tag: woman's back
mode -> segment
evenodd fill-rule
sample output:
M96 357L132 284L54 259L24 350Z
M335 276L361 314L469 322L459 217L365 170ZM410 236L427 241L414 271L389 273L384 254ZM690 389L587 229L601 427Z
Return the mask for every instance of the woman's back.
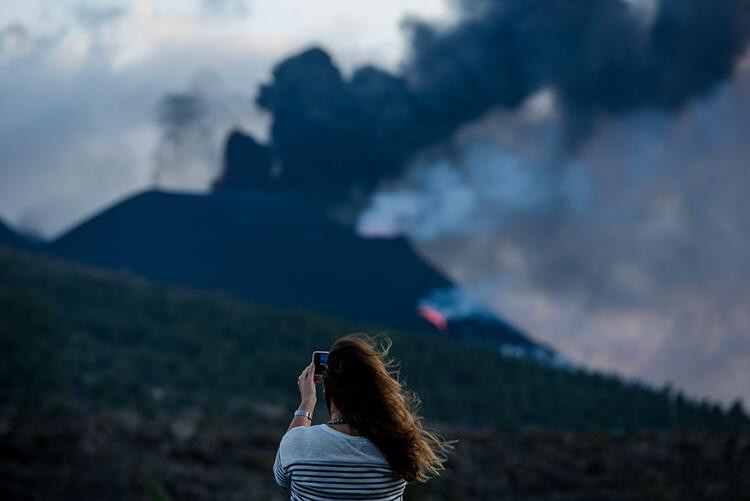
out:
M342 499L401 500L407 482L394 475L385 457L367 437L351 435L338 431L327 425L318 425L307 427L296 427L289 430L282 439L277 454L274 466L274 473L278 484L291 489L291 498L303 500Z

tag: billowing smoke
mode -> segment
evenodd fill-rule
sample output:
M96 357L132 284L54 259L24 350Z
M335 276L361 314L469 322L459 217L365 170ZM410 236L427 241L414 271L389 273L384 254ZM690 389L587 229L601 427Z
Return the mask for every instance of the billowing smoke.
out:
M289 187L306 190L340 201L356 191L370 192L381 178L398 175L407 154L414 149L415 135L409 128L415 124L412 99L402 79L373 67L359 68L347 81L324 50L313 48L279 64L273 71L273 81L261 87L257 100L258 104L273 114L271 134L273 147L281 164L281 178Z
M682 113L642 112L601 123L573 159L551 160L565 123L555 106L540 109L539 102L549 99L543 94L531 100L517 112L497 112L460 131L446 154L416 162L399 182L377 194L359 221L359 232L379 235L406 234L416 241L424 253L512 321L557 346L574 360L661 382L674 381L698 394L750 400L747 385L740 380L750 372L750 206L747 200L750 116L750 68L744 68L732 82L723 84L713 95L688 106Z
M282 178L291 186L345 198L354 193L368 193L381 182L397 175L424 149L447 141L458 129L497 108L514 109L544 89L555 94L563 120L556 155L572 155L585 140L599 118L648 109L676 112L693 98L703 96L729 78L748 41L748 0L664 0L657 2L614 0L459 0L460 19L450 27L435 27L413 20L408 23L413 48L398 76L373 67L362 67L346 79L322 49L310 49L277 65L271 82L261 88L256 102L272 114L272 141L282 169Z
M425 253L509 320L552 343L576 361L659 382L675 382L695 394L750 401L750 391L742 379L750 370L750 207L743 192L750 184L748 132L750 128L750 65L740 62L748 42L748 1L575 2L531 0L488 2L465 0L463 21L443 31L415 23L415 50L405 72L409 85L449 139L413 158L403 177L382 186L358 221L359 232L374 235L407 234ZM456 130L446 124L464 124Z
M542 89L553 89L566 113L566 143L579 141L586 136L594 119L601 114L620 114L644 108L676 110L694 97L704 95L730 76L748 41L749 3L745 0L663 0L648 4L618 0L458 0L463 20L445 31L420 22L412 23L414 50L406 70L406 77L425 111L436 121L434 127L452 129L451 125L475 119L494 106L513 108Z

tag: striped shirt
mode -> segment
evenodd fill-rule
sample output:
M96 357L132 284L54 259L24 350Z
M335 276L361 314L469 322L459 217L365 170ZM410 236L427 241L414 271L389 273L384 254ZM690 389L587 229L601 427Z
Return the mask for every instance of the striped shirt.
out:
M367 437L348 435L324 424L315 426L291 428L282 438L276 456L274 467L275 480L280 486L291 489L291 500L402 500L406 482L394 475L385 457Z

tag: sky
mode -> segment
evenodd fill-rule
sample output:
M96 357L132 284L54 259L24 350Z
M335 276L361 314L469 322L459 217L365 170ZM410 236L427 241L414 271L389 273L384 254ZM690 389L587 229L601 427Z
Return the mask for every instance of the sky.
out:
M750 402L750 328L750 208L743 190L750 182L744 159L750 157L750 62L746 58L732 78L674 115L647 110L600 122L574 159L562 166L547 163L548 145L556 143L561 129L555 94L542 89L515 112L493 111L455 134L452 158L418 160L394 186L383 186L359 221L362 234L406 234L422 253L502 315L580 364L659 384L671 383L695 396ZM327 48L345 73L366 62L395 70L407 51L401 23L409 15L450 23L450 2L439 0L380 0L376 2L278 0L102 1L3 1L0 21L0 218L27 232L50 239L131 193L156 186L174 190L205 191L217 174L225 132L238 126L262 139L268 136L269 117L253 104L258 84L268 80L274 63L313 44ZM200 131L200 148L187 151L180 169L160 169L165 134L156 117L161 97L174 91L202 94L213 106ZM565 205L567 212L551 220L543 210L551 200ZM648 17L655 0L630 0ZM553 194L546 187L562 187Z
M261 1L225 0L164 1L126 0L100 1L10 0L0 6L0 196L0 218L28 232L47 237L55 237L94 212L135 191L152 186L156 180L161 188L204 190L216 174L224 132L236 125L261 137L267 136L268 119L253 103L258 83L268 79L274 62L313 44L328 48L345 71L369 61L391 69L397 65L405 48L400 25L406 15L439 19L449 12L442 0L384 0L364 3L335 0L312 2L288 0ZM201 91L218 104L210 125L212 139L201 162L187 171L154 178L160 131L155 118L157 102L165 93Z

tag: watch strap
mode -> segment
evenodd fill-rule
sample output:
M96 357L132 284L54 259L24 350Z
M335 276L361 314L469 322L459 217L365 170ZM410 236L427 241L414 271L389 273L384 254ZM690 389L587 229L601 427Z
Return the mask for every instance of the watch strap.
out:
M295 416L307 417L311 422L312 420L312 413L304 410L299 409L294 412L294 416L297 417Z

